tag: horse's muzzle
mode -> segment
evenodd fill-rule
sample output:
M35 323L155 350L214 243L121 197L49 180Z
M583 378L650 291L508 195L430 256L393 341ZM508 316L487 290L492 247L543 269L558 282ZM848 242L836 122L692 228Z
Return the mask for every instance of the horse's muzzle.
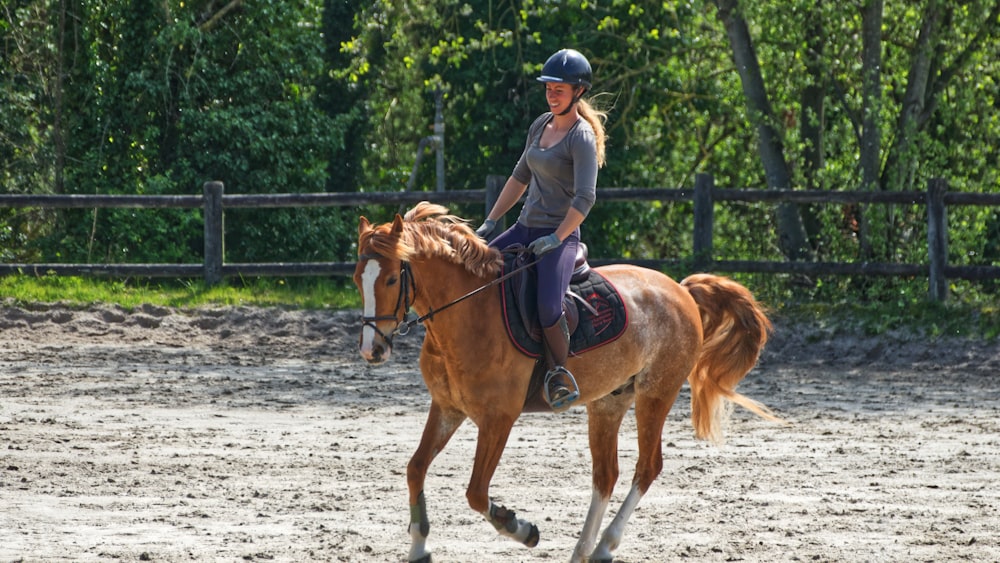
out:
M368 345L363 340L359 346L359 352L363 359L370 365L377 365L386 362L389 358L391 354L391 344L380 338L374 338Z
M389 356L388 351L384 354L379 350L369 355L361 354L368 364L373 365L378 365L386 362Z
M393 332L387 334L378 328L374 321L377 319L371 319L363 318L364 323L359 340L359 351L361 355L369 364L374 365L380 364L388 360L391 354Z

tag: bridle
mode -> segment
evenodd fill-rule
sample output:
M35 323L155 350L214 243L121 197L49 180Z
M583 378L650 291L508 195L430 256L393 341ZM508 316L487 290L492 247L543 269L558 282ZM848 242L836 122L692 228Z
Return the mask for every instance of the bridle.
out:
M412 299L416 289L409 263L403 260L400 269L400 289L395 306L391 315L361 316L362 328L370 327L391 347L394 335L406 335L410 330L413 324L405 320L412 303ZM396 320L396 327L387 335L380 330L375 323L389 320ZM363 254L358 257L363 260L377 258L378 254ZM402 308L402 320L398 313Z
M451 301L438 309L431 307L427 313L418 317L407 319L413 296L416 292L416 287L409 262L401 261L400 274L400 291L398 295L396 304L391 315L369 316L361 315L362 328L370 327L391 347L393 337L397 335L404 336L409 333L413 326L433 319L433 316L487 289L497 285L534 265L535 260L530 260L509 272L466 294ZM374 323L393 319L397 323L395 328L386 336ZM361 254L358 259L372 259L380 256L376 254ZM521 253L530 251L523 248L515 251ZM402 319L398 314L402 307Z

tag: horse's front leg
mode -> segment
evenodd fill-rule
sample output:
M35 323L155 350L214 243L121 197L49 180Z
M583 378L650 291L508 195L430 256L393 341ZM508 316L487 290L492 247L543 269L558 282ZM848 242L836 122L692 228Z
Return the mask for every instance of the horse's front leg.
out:
M456 411L444 411L437 402L432 401L419 446L409 461L407 468L407 478L410 508L410 522L408 530L411 537L411 546L407 561L414 563L430 563L431 559L430 553L426 548L426 542L429 532L429 524L424 495L424 484L429 465L450 439L465 419L464 415Z
M530 522L517 518L514 511L494 503L489 497L489 485L500 459L516 417L494 416L477 423L479 427L476 455L472 476L467 491L467 499L471 508L484 515L486 519L500 534L511 538L528 547L535 547L540 539L537 527Z

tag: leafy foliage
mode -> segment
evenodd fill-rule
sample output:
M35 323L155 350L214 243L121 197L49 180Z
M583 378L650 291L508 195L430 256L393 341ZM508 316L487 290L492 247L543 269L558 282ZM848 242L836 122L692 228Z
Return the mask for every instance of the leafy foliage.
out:
M69 193L199 194L203 181L222 179L229 193L311 192L324 190L330 157L341 142L336 122L315 103L316 89L325 68L318 25L322 6L317 3L249 3L228 11L212 2L88 1L68 2L65 12L46 13L42 3L32 2L12 17L31 9L38 19L55 22L55 38L24 37L59 53L34 62L25 84L53 94L44 107L59 117L51 122L21 126L52 129L53 142L30 148L41 155L52 151L56 156L43 190L28 187L32 177L20 176L6 180L7 191L47 191ZM197 261L201 253L201 219L191 212L73 211L60 212L39 237L29 237L36 257L45 260L126 262L131 261ZM309 259L349 256L349 245L342 242L347 228L339 211L309 215L280 209L229 222L227 248L230 261ZM2 96L30 97L16 82L5 82Z
M922 190L931 178L945 178L953 191L988 192L999 188L997 144L1000 138L999 0L819 3L802 1L726 2L409 0L272 2L147 0L6 1L0 9L0 181L6 193L199 194L203 181L222 180L228 193L402 190L411 176L420 140L432 134L436 93L444 96L446 186L452 190L483 187L487 175L507 175L522 151L527 124L546 107L535 77L547 55L567 45L585 52L594 67L596 101L609 110L608 164L600 173L599 187L691 187L696 173L711 173L719 187L760 188L768 184L758 143L763 125L776 131L792 186L819 189ZM0 213L0 240L7 260L197 262L201 252L200 216L191 212L114 210L11 210ZM873 260L925 262L926 228L922 205L818 206L798 207L815 259L827 261ZM272 209L228 211L226 250L229 261L349 260L358 209ZM594 208L583 233L596 257L686 258L691 248L691 204L603 202ZM717 205L715 254L722 259L784 259L779 243L782 226L771 205ZM950 260L956 264L1000 264L1000 219L992 208L958 207L949 209ZM772 276L755 280L779 299L836 297L846 290L872 302L915 291L920 282L904 280L801 280ZM733 64L734 45L718 15L720 5L733 5L747 27L765 91L750 91ZM868 64L861 35L879 7L877 89L864 81ZM432 158L416 169L418 190L433 189L435 172ZM762 120L746 99L762 95L773 113ZM877 165L875 185L866 184L865 161ZM977 296L984 288L958 284L956 292ZM460 211L474 221L482 208L471 206ZM875 147L862 143L874 126Z

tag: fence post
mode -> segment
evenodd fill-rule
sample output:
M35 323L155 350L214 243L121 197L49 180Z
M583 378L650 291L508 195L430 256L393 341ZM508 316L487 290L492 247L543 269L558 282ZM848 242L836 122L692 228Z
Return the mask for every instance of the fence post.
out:
M224 220L222 198L224 190L223 182L211 181L203 184L204 202L204 258L203 273L204 281L207 286L213 286L222 281L222 269L224 257Z
M486 178L485 195L486 200L485 205L484 218L489 214L498 199L506 180L505 176L499 175L488 175ZM506 229L506 218L504 216L497 220L497 226L493 233L486 238L491 240Z
M714 177L709 174L700 173L696 175L695 180L693 201L694 207L693 263L694 271L703 271L709 268L713 261L713 254L714 204L712 194L714 187Z
M439 193L445 191L445 158L444 154L445 146L445 125L443 119L443 91L439 86L435 92L435 110L434 133L436 153L436 189Z
M948 293L948 283L944 273L947 263L948 244L947 237L947 216L944 197L948 187L946 180L938 178L928 180L927 199L927 204L929 271L929 298L933 301L946 301Z

